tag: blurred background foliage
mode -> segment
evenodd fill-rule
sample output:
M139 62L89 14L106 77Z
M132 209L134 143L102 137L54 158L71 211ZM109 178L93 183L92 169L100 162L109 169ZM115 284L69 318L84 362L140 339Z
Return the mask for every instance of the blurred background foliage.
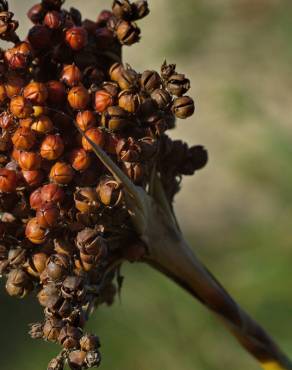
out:
M292 56L292 4L290 0L148 0L153 14L140 23L144 35L140 44L124 51L124 59L140 71L151 68L158 69L165 58L170 62L176 62L179 71L186 73L192 80L192 94L197 104L197 112L193 119L178 122L172 135L193 144L203 144L209 149L210 161L207 168L192 178L185 179L183 188L176 201L176 208L181 225L197 253L241 304L277 338L287 352L292 355L291 315L292 311L291 278L292 168L291 92L292 88L291 68ZM146 266L138 265L126 265L123 272L126 277L121 299L111 308L101 307L88 324L88 330L98 333L102 339L103 370L183 370L258 369L257 365L224 330L220 323L176 286ZM41 318L41 312L34 298L24 301L17 301L6 296L2 287L0 298L0 336L1 370L41 370L58 350L56 346L30 340L26 334L27 324ZM104 7L110 7L110 0L67 0L67 5L81 8L85 17L93 17ZM21 31L23 36L30 25L25 19L25 11L33 4L32 0L9 0L11 7L21 21Z

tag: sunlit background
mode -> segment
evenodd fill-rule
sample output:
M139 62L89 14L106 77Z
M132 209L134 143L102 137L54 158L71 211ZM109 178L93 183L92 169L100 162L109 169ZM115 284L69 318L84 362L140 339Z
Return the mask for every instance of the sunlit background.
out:
M176 200L176 210L182 227L196 252L241 304L278 339L285 350L292 355L292 292L291 288L292 240L291 236L292 206L292 0L150 0L151 15L139 23L144 33L140 44L124 50L124 59L140 71L159 68L164 59L177 63L177 69L188 75L192 82L191 94L196 102L197 110L194 117L186 121L179 121L172 135L193 144L203 144L209 151L210 161L206 168L191 178L185 178L183 188ZM185 293L157 273L142 265L124 266L125 281L121 299L111 308L101 307L88 323L88 330L99 335L102 342L102 370L255 370L259 367L234 341L215 318ZM44 342L32 341L26 333L28 323L36 321L41 317L41 311L35 299L20 301L7 297L2 287L0 297L0 342L1 370L45 370L47 361L58 352L58 347ZM112 5L110 0L67 0L67 6L80 7L85 17L95 18L99 11ZM23 36L30 25L25 18L26 10L33 4L34 0L9 0L11 8L21 22L21 31Z

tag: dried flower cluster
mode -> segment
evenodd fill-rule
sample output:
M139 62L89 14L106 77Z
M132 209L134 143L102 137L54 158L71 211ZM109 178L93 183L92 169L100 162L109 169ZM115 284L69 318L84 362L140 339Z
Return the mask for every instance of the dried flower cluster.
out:
M44 0L29 10L28 15L33 24L25 41L20 41L15 32L18 25L4 0L0 4L0 38L14 43L13 47L0 51L0 125L1 129L0 146L0 273L7 278L6 289L11 296L22 298L34 290L45 315L43 323L32 324L30 332L32 337L59 343L63 348L60 354L50 362L48 370L62 370L66 361L73 370L92 368L100 364L99 337L84 333L84 326L89 315L96 306L103 303L112 304L121 280L119 271L121 262L126 259L133 261L143 257L144 249L140 246L124 201L123 188L111 175L95 155L87 137L102 148L128 176L135 183L147 190L154 167L159 172L170 203L178 190L181 176L192 174L207 163L207 153L202 146L189 147L180 141L172 141L165 132L175 127L175 117L183 119L194 114L194 102L187 94L191 83L184 75L177 72L175 65L162 64L161 73L153 71L138 73L128 65L123 65L120 60L122 45L131 45L140 40L140 31L135 22L149 13L147 1L139 0L131 4L128 0L114 0L111 11L102 11L95 21L83 20L79 11L73 8L68 11L62 9L63 0Z

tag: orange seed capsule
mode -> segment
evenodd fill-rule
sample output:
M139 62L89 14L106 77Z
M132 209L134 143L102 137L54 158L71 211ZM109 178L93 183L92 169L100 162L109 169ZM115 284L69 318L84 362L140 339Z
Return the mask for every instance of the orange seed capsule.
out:
M61 156L64 150L64 146L63 141L59 135L48 135L43 141L41 145L40 152L41 156L46 159L49 160L55 160Z
M71 182L73 178L74 174L72 167L68 164L64 162L58 162L54 164L55 165L51 168L50 175L50 179L58 184L67 184Z

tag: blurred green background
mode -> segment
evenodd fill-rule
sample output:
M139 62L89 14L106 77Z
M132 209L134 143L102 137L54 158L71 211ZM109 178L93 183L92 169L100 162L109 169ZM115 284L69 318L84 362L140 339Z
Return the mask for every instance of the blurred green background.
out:
M177 63L178 70L187 74L192 80L192 95L196 99L197 111L193 119L178 122L178 128L172 133L173 137L181 138L192 144L203 144L209 149L210 161L206 169L191 178L185 178L183 189L176 200L176 208L182 228L199 256L243 306L278 339L285 350L292 356L292 317L291 270L292 258L291 235L292 211L292 128L291 124L292 112L292 0L149 0L152 14L140 23L143 31L143 37L140 44L125 50L124 59L140 71L151 68L158 69L165 58L170 62ZM126 277L121 300L111 308L101 307L88 324L88 330L99 334L102 340L103 370L227 370L257 370L258 366L225 331L219 322L171 282L143 265L126 265L123 272ZM41 312L35 300L18 301L7 297L2 288L0 298L0 338L1 370L45 370L47 362L59 350L56 346L32 340L26 335L27 324L41 318ZM110 6L111 0L67 0L67 5L81 8L85 17L95 17L100 10ZM21 21L21 31L24 35L30 24L25 19L25 12L34 2L30 0L9 0L11 7Z

